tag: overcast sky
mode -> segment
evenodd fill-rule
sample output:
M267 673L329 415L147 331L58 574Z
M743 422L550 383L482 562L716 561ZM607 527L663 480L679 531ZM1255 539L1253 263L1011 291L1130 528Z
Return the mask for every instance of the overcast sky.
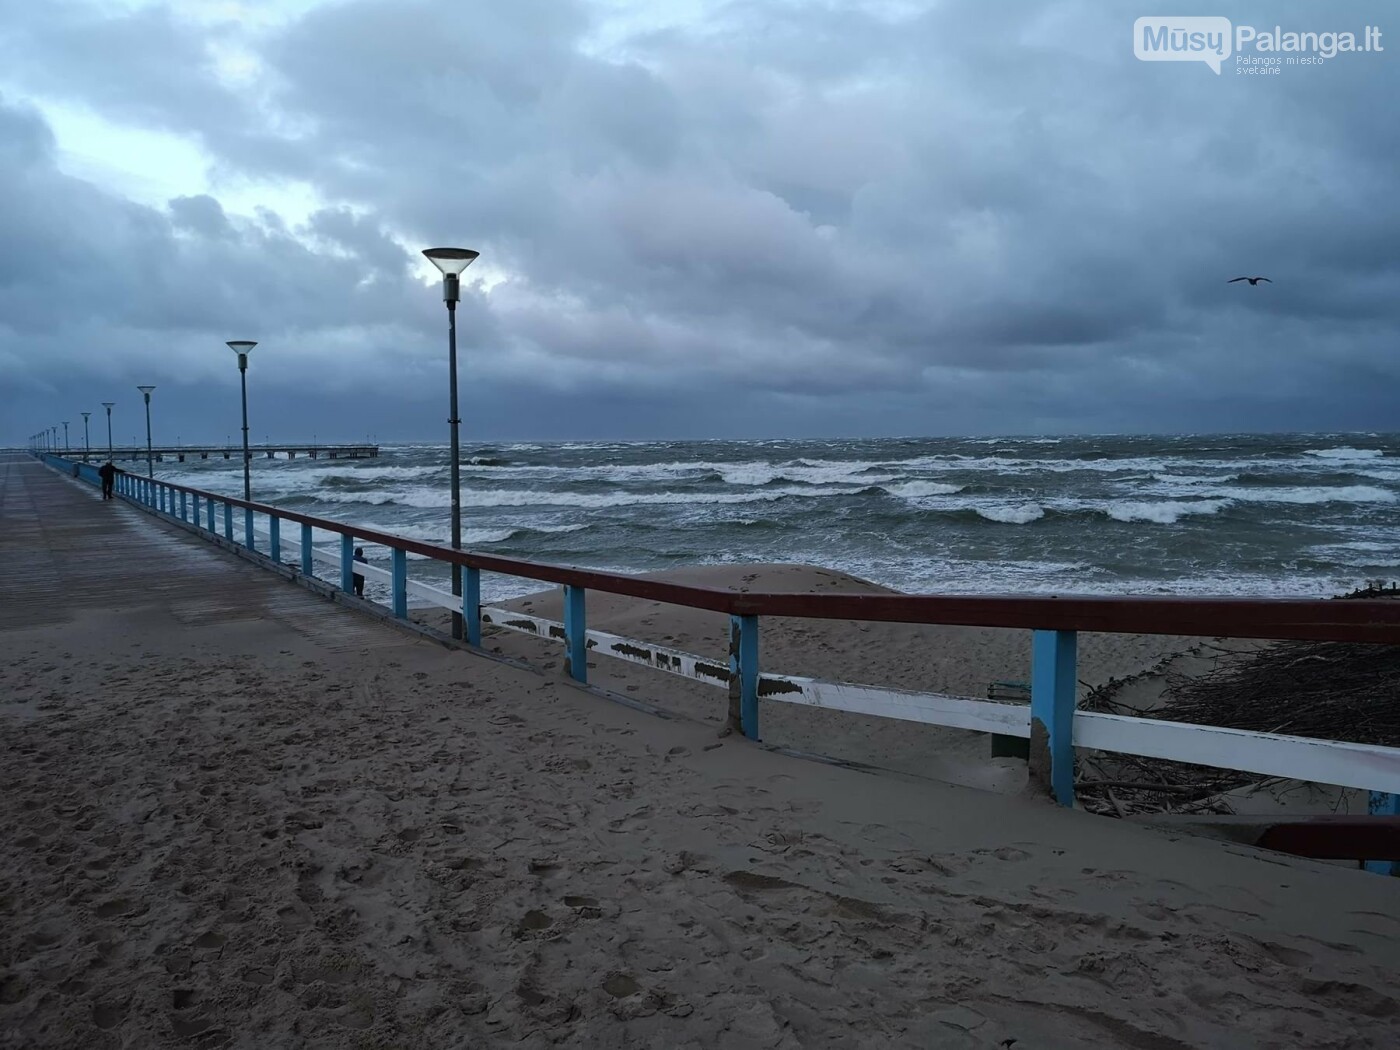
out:
M248 376L252 438L446 440L446 312L423 246L475 247L459 311L464 440L1396 428L1400 372L1400 8L1393 4L989 3L979 0L420 0L0 0L0 442L23 444L34 431L93 410L94 445L106 440L100 401L113 400L116 442L145 437L136 383L153 383L156 442L220 440L239 433L238 373L225 339L257 339ZM1382 30L1388 49L1259 77L1133 57L1133 20L1171 10L1293 30ZM1268 274L1273 285L1225 284L1238 274Z

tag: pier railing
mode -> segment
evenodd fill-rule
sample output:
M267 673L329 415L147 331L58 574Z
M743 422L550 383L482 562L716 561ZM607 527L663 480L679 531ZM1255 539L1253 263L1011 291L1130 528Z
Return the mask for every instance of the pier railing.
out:
M355 574L389 582L391 615L407 619L409 597L462 615L468 644L480 647L483 624L563 643L566 675L585 683L590 653L642 665L729 691L730 723L747 737L759 740L762 703L793 703L1029 739L1031 773L1061 805L1073 805L1075 747L1087 748L1367 790L1373 814L1400 814L1400 748L1241 730L1076 710L1078 632L1151 634L1400 644L1400 601L1218 598L777 594L724 591L458 550L129 473L118 474L117 494L134 505L278 561L295 553L294 565L306 577L329 565L329 580L351 593ZM760 617L773 616L1029 629L1033 632L1030 705L834 682L760 670ZM723 613L731 617L728 663L587 628L586 595L591 590ZM564 587L563 622L481 604L481 573L497 573ZM409 577L408 554L463 568L463 595ZM356 541L381 545L391 552L390 570L353 560ZM44 459L57 470L99 485L95 467L50 455ZM331 548L315 545L315 530L335 537Z

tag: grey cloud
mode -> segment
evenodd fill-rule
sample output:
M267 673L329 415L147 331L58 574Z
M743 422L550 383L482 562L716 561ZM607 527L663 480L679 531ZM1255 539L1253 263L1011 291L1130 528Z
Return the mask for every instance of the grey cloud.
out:
M591 417L587 404L656 403L676 387L673 426L743 428L754 415L715 415L717 402L764 396L767 424L800 432L845 425L857 430L1192 427L1378 425L1377 376L1390 376L1400 309L1395 180L1400 138L1371 101L1395 90L1395 65L1373 55L1259 82L1132 59L1128 14L1096 4L809 5L766 0L716 7L699 23L631 37L605 55L585 47L600 12L581 0L462 6L358 0L321 7L249 43L265 65L261 82L245 90L218 80L208 54L231 28L195 29L160 7L125 16L74 3L25 14L14 78L113 116L197 135L223 173L307 180L336 204L294 231L270 216L241 220L210 199L179 199L162 215L57 176L43 124L11 112L18 134L4 145L41 173L4 198L25 216L0 215L30 241L77 227L51 204L62 189L77 216L109 215L96 255L115 289L92 304L90 325L206 341L211 329L264 327L289 345L288 375L354 391L353 372L407 358L381 392L411 400L439 366L442 305L414 279L413 241L471 244L504 281L488 292L473 286L460 311L476 378L506 396L573 396L573 410L550 424L570 433L656 418L648 412ZM1315 5L1254 5L1234 18L1312 26L1322 15ZM39 291L14 307L34 329L59 326L59 294ZM64 265L32 264L30 290L61 286ZM1274 274L1272 288L1225 286L1225 278L1247 270ZM1384 6L1357 4L1347 21L1383 21Z

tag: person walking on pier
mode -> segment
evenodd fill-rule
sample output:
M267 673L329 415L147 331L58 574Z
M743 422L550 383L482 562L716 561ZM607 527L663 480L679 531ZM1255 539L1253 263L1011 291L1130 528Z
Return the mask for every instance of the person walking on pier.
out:
M110 459L100 467L98 471L102 484L102 498L105 500L114 498L113 492L116 469Z
M353 582L354 592L357 597L364 598L364 576L356 572L353 576ZM360 563L368 563L362 547L356 547L354 551L354 561Z

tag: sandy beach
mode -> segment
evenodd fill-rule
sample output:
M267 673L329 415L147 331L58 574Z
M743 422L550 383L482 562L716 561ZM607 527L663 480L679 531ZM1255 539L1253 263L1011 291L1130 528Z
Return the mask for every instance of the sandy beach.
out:
M0 1045L8 1047L869 1047L1392 1047L1400 1031L1393 975L1400 962L1400 883L1351 870L1064 811L1025 794L996 794L889 771L877 774L781 755L727 736L669 679L595 681L668 710L667 719L632 709L564 681L557 666L533 671L446 648L368 619L90 492L27 467L7 472L0 551L26 557L0 613ZM861 653L881 654L862 668L892 684L978 693L1025 664L1025 637L933 646L902 628L771 624L763 637L775 670L837 675ZM620 631L717 654L723 628L659 609L610 610L599 595L590 605L592 625ZM1083 650L1093 674L1122 674L1158 656L1108 645ZM923 753L901 725L857 746L909 767ZM839 728L819 720L785 725L770 704L765 737L810 742ZM84 556L99 512L109 517L102 563ZM754 567L771 587L784 570Z

